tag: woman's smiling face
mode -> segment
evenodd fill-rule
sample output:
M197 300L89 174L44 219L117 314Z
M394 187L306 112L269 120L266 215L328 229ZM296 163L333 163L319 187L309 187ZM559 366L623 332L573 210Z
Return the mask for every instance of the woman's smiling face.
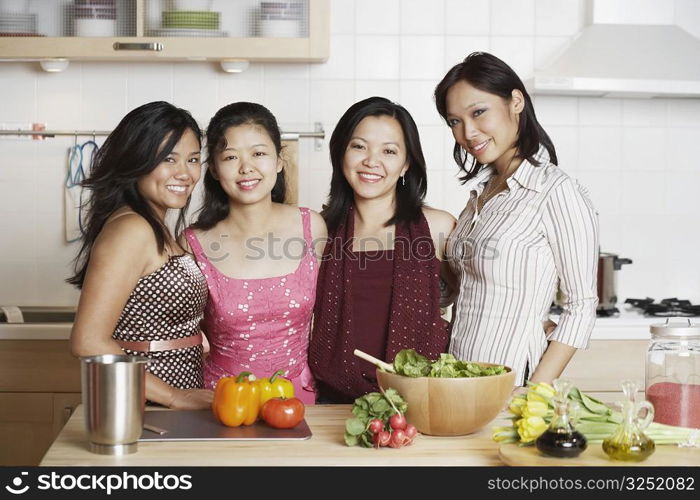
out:
M251 124L244 124L228 128L225 133L226 143L225 149L217 153L213 167L215 176L232 202L246 204L256 203L270 197L277 180L277 175L284 167L272 140L263 127Z
M378 116L368 116L361 120L355 128L346 149L343 159L343 173L354 192L356 198L371 199L395 195L396 186L399 179L408 169L406 147L403 131L398 121L390 116L382 115Z
M188 128L177 143L162 162L153 171L137 180L137 189L146 200L163 216L168 209L182 209L188 201L201 172L200 153L200 143L195 133ZM167 142L167 137L163 142Z
M461 79L448 90L446 99L447 109L447 122L457 143L481 164L494 164L499 170L506 167L515 153L518 136L519 115L523 108L524 100L521 92L514 90L510 101L496 95L478 89Z

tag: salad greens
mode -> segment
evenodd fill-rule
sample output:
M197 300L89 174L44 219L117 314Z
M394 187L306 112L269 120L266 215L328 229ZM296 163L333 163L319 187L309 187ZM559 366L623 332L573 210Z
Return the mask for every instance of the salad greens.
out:
M506 373L505 367L501 365L489 366L457 360L452 354L441 353L439 359L432 361L425 357L419 354L413 349L404 349L397 353L393 365L395 372L400 375L411 377L441 377L448 378L471 377L477 377L495 375Z

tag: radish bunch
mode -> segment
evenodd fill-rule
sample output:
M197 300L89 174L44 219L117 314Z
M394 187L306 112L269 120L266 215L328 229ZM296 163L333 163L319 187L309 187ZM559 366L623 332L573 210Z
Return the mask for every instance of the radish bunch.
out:
M396 390L391 388L378 392L370 392L354 400L352 411L353 416L345 421L345 428L344 441L349 446L359 446L369 448L375 448L386 447L397 448L411 444L417 433L415 426L407 423L405 416L408 406L406 402Z
M372 434L372 441L375 448L386 447L397 448L411 444L417 434L417 429L413 425L408 423L405 417L402 413L396 413L389 418L388 423L376 418L372 419L368 425L368 429Z

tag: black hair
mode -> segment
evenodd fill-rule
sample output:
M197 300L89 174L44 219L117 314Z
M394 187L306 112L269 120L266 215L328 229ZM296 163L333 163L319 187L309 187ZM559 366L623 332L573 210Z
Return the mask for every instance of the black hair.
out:
M540 164L534 158L541 144L545 147L553 164L558 164L555 148L550 138L537 120L531 99L518 75L503 61L492 54L481 52L473 52L462 61L450 69L435 89L434 96L437 110L447 123L447 94L450 88L459 81L465 81L477 89L499 96L509 102L514 89L520 90L524 98L524 108L520 115L516 145L516 155L529 161L534 164ZM484 166L473 157L471 167L467 168L467 152L455 141L453 156L458 166L466 174L460 177L462 184L476 175Z
M192 130L200 145L202 133L196 121L189 112L164 101L158 101L145 104L130 111L110 134L95 155L89 175L81 186L91 191L89 199L82 208L86 209L86 216L81 247L74 261L75 274L65 281L82 288L92 248L107 219L119 208L127 206L146 220L154 232L159 252L163 252L166 242L171 243L172 237L149 203L138 190L137 182L154 170L172 151L186 130ZM178 235L185 224L185 213L190 200L179 212L174 234Z
M229 198L218 180L214 177L211 166L216 164L216 156L227 147L226 132L229 128L248 124L262 127L267 133L274 145L278 158L282 150L281 133L276 118L267 108L257 103L245 102L237 102L225 106L218 110L211 120L207 128L207 157L206 161L208 167L204 177L204 199L196 221L191 227L204 230L209 229L228 216L230 209ZM286 190L285 169L277 174L277 179L271 194L273 202L285 203Z
M333 171L327 205L323 209L322 214L330 231L334 231L345 219L348 209L354 204L354 193L343 172L343 162L345 153L353 133L360 121L369 116L387 116L395 119L401 127L406 145L408 169L404 175L404 180L396 185L396 205L394 214L385 222L385 226L418 220L427 190L427 179L425 159L422 151L418 129L409 112L402 106L382 97L370 97L354 104L343 114L333 132L329 141L330 157Z

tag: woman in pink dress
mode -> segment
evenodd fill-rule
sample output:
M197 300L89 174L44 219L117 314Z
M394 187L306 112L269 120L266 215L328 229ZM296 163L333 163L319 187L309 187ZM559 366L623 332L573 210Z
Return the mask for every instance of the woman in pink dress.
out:
M307 353L320 256L326 241L326 226L320 215L310 210L284 204L285 182L280 131L275 118L265 107L255 103L239 102L225 106L214 115L207 129L208 168L204 180L205 196L197 221L185 233L186 240L207 280L209 295L202 326L210 345L210 352L204 363L204 386L212 389L220 378L248 371L260 378L269 376L281 368L294 385L296 396L308 405L315 402L313 378L308 366Z

